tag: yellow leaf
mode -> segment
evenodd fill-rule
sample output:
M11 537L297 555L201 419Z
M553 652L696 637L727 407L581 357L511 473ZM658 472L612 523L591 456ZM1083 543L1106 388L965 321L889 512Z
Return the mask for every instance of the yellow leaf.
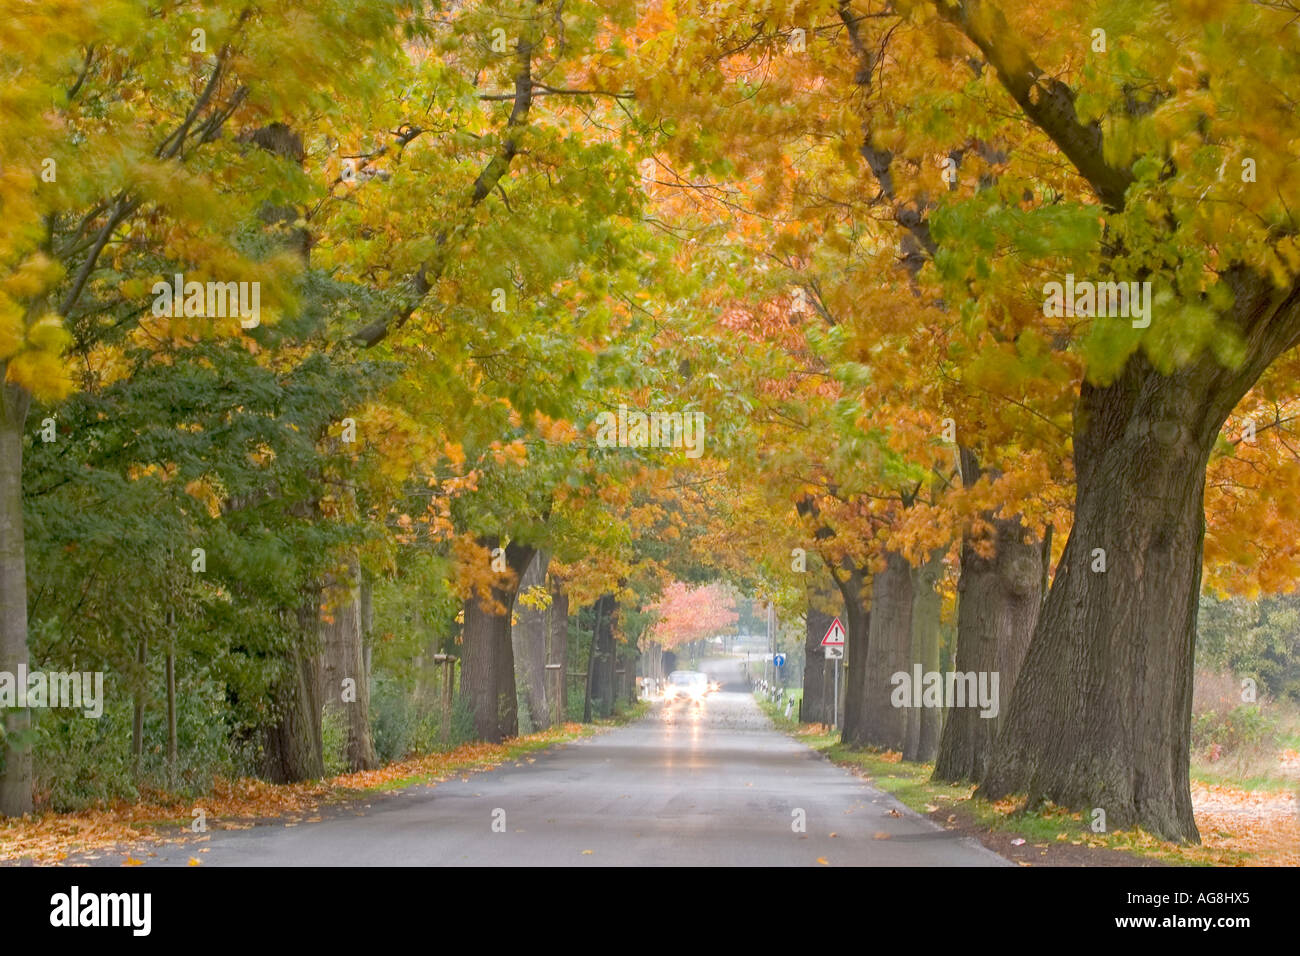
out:
M56 400L66 397L72 390L73 384L62 361L50 352L28 350L11 359L7 367L6 380L23 388L39 399Z
M27 336L28 342L34 347L56 354L61 353L73 339L64 327L61 319L58 315L51 313L43 316L34 323L28 331Z

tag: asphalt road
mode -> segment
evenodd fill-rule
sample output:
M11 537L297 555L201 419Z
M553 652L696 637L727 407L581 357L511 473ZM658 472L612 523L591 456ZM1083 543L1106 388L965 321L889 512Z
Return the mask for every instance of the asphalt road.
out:
M523 762L326 811L324 821L290 827L274 822L239 831L212 830L203 866L532 865L851 865L982 866L1010 864L970 839L956 838L774 728L739 682L738 664L718 663L712 669L730 683L700 704L657 704L651 715L631 725L537 754L533 763ZM146 865L185 865L196 848L194 844L156 846ZM796 810L803 810L806 832L795 832Z

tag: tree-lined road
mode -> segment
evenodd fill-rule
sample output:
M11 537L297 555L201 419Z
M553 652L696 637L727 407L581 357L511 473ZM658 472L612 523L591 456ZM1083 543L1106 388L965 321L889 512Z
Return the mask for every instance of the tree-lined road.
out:
M327 812L325 822L287 827L274 823L243 831L214 831L202 864L211 865L818 865L820 859L831 865L1005 865L1005 861L973 841L951 835L774 728L739 681L739 664L725 664L714 673L729 683L702 704L656 704L650 716L624 728L550 750L527 762L369 800L371 805L349 805ZM162 846L148 864L185 865L196 848L191 844ZM806 814L806 834L793 831L796 808ZM492 830L499 809L505 812L503 832Z

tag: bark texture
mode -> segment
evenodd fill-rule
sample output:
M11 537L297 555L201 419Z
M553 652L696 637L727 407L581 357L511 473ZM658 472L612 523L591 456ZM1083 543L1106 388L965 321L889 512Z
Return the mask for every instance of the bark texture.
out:
M892 675L910 670L913 601L911 567L901 555L891 552L885 555L886 567L873 577L868 643L864 662L851 692L860 698L859 719L850 726L846 721L845 742L854 746L867 746L902 752L905 743L908 708L894 707L891 699Z
M361 603L361 572L359 561L353 556L348 560L346 580L342 582L343 592L328 621L322 621L322 688L325 707L342 715L346 726L346 759L350 771L375 769L379 763L374 749L369 718L369 676L364 645L365 632ZM354 682L354 700L344 701L344 682L349 679Z
M1040 607L1043 564L1041 542L1031 536L1018 519L1001 519L987 514L986 519L994 530L991 541L975 541L969 534L963 537L958 595L958 618L954 669L960 672L998 673L999 716L982 718L977 707L954 707L947 710L934 778L949 781L979 780L986 769L997 735L1007 716L1007 711L1034 628ZM991 556L981 557L980 548L992 548Z
M298 627L294 642L284 659L284 671L272 695L278 709L276 722L264 729L263 774L274 783L289 783L320 778L324 773L321 722L322 706L320 680L318 591L313 591L312 598L296 614Z
M569 629L569 597L559 582L552 580L550 584L551 602L548 618L548 637L547 662L551 665L559 665L558 678L553 678L550 686L558 690L558 723L567 721L568 707Z
M494 576L489 602L472 595L464 604L464 614L461 692L473 711L476 737L494 744L518 734L517 699L510 623L520 580L536 553L532 547L512 542L505 547L506 572ZM491 551L499 546L498 539L490 538L481 542Z
M1205 355L1172 374L1160 374L1140 353L1130 359L1117 379L1106 387L1084 383L1076 406L1074 452L1077 479L1074 521L980 791L991 799L1024 793L1032 803L1044 798L1073 809L1104 808L1110 827L1139 825L1167 839L1198 841L1188 779L1192 680L1204 528L1203 500L1206 463L1226 416L1276 355L1296 344L1300 323L1300 290L1284 295L1249 273L1233 272L1225 276L1237 297L1230 320L1243 334L1245 361L1229 370ZM1097 548L1105 551L1106 572L1093 571Z
M839 591L822 561L811 561L806 574L807 604L805 618L806 632L804 650L803 692L800 703L800 721L828 724L832 723L833 689L833 662L826 660L821 642L839 611L841 602Z
M528 607L521 604L515 612L511 636L520 696L527 711L528 726L537 731L550 726L550 694L545 667L547 660L547 645L549 634L549 608ZM519 591L521 595L533 588L544 588L550 555L540 551L521 577Z
M28 666L25 548L22 502L22 440L30 399L26 392L17 386L3 383L7 365L0 361L0 670L16 675L19 668ZM31 724L28 710L11 709L3 712L4 730L3 768L0 772L0 816L19 816L32 810L32 760L27 731Z
M937 672L940 666L941 622L942 600L938 587L943 571L942 552L932 556L923 566L911 570L913 584L912 631L912 659L921 666L922 672ZM941 709L929 707L912 707L907 710L906 739L903 754L905 761L928 762L935 759L938 749L943 714Z
M606 717L611 715L618 690L615 680L617 649L614 632L617 612L617 603L613 594L607 594L598 599L593 648L589 667L591 671L590 680L592 706L596 714Z
M844 602L846 638L845 657L841 664L843 672L839 705L840 711L841 740L849 745L864 733L864 707L869 634L871 615L869 610L870 586L868 578L854 566L846 562L834 575Z

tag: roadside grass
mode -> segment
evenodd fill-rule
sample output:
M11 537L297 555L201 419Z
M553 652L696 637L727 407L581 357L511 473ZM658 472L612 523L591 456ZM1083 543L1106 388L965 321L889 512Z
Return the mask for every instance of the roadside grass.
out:
M993 803L974 797L974 785L932 782L933 764L903 762L897 752L851 749L840 742L839 733L821 724L802 724L786 717L777 705L756 694L758 705L777 727L838 764L852 770L915 811L948 828L975 829L1025 840L1025 846L1045 850L1054 845L1118 851L1172 865L1229 866L1250 863L1250 853L1221 847L1185 846L1164 841L1142 830L1094 833L1083 813L1049 805L1027 812L1015 798Z
M1295 768L1300 750L1300 714L1294 706L1271 701L1268 705L1271 717L1267 730L1260 740L1252 742L1222 756L1214 755L1206 750L1193 751L1191 762L1191 779L1208 785L1229 786L1246 790L1278 793L1295 792L1300 785L1300 773ZM1291 755L1291 768L1285 767L1279 759L1279 754Z
M1245 790L1272 793L1295 792L1298 782L1295 777L1267 771L1243 776L1230 770L1222 771L1193 763L1189 774L1192 780L1209 785L1230 786Z
M476 743L397 761L373 771L361 771L303 783L279 785L255 779L215 781L211 794L182 802L163 794L150 801L131 804L120 803L75 813L44 813L0 820L0 862L59 863L73 855L126 847L135 853L153 844L183 840L199 843L209 838L191 833L195 809L202 809L208 829L247 829L262 821L286 818L285 827L321 821L321 808L363 800L367 795L388 793L419 785L434 785L451 777L495 768L508 761L532 762L534 754L557 745L597 734L640 718L651 707L645 700L616 706L614 716L588 724L570 723L496 744Z

